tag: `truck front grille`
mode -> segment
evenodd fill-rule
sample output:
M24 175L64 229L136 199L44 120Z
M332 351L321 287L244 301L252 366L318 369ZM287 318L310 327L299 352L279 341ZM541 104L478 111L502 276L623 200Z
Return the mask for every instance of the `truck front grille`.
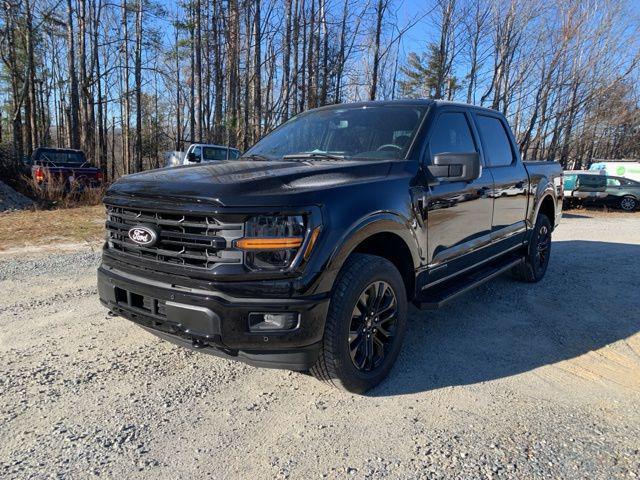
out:
M231 248L233 240L243 236L243 223L223 223L218 216L209 214L191 213L187 215L168 213L125 207L107 206L107 245L109 249L123 255L135 257L165 264L181 265L190 268L210 270L221 264L239 264L243 261L242 251ZM157 240L152 245L144 246L133 241L128 234L133 227L150 227L157 235Z

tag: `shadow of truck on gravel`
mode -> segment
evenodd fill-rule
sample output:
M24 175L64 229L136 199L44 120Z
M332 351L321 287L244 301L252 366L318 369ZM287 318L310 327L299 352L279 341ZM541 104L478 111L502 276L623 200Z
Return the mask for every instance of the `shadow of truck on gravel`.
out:
M640 330L640 245L584 241L554 241L552 249L552 258L545 278L538 284L519 283L504 276L475 290L438 311L421 311L411 308L407 333L400 358L388 379L368 394L374 396L407 394L450 386L471 384L507 377L578 356L631 336Z

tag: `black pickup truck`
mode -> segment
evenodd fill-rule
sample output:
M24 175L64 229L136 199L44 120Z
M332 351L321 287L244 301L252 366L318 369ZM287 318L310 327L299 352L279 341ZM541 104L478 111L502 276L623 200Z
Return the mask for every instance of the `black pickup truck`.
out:
M44 184L53 178L64 185L66 189L90 187L98 187L102 185L103 181L103 175L100 169L92 166L87 160L83 151L79 150L40 147L35 150L30 158L26 162L32 177L38 185Z
M107 237L98 273L99 299L113 313L133 321L156 335L179 344L256 365L311 372L322 380L354 392L363 392L380 382L394 365L405 334L408 302L424 309L436 308L485 281L509 270L521 281L538 282L544 275L549 261L552 233L561 216L562 170L556 162L522 162L505 117L494 111L463 104L424 100L334 105L306 112L284 123L236 160L128 175L111 186L104 200L107 210Z

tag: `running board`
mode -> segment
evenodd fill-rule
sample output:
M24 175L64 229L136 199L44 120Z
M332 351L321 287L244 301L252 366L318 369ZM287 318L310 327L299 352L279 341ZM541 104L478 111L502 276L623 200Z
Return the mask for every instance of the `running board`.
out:
M433 286L422 291L412 302L420 309L436 309L440 308L455 298L484 283L500 275L516 266L522 262L524 258L511 255L507 255L486 265L472 271L466 274L463 274L445 282Z

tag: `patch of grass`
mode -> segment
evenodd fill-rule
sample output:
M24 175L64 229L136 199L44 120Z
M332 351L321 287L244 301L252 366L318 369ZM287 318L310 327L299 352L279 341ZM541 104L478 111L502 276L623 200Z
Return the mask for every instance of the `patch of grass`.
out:
M69 208L83 206L99 205L106 191L107 185L102 185L98 187L86 187L76 182L70 184L67 178L46 173L44 182L38 182L33 176L27 175L22 175L22 185L27 191L29 197L34 198L40 209Z
M633 212L626 212L622 210L609 207L602 205L576 205L570 208L563 208L563 213L585 216L591 218L627 218L640 216L640 210Z
M0 214L0 251L25 246L48 246L55 247L55 243L90 242L97 242L104 238L105 211L102 205L52 210L11 212Z

